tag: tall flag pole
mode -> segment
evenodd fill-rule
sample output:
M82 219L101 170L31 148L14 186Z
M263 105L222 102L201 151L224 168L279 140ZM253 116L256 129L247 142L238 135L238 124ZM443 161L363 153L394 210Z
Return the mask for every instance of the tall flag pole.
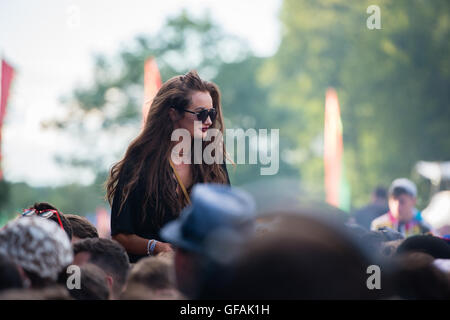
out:
M325 112L324 141L324 156L325 182L326 202L345 211L350 211L350 188L345 176L345 169L343 155L343 128L340 113L340 108L336 91L332 88L329 88L326 93Z
M4 179L3 178L3 174L1 166L2 158L1 148L2 132L3 121L6 113L7 104L10 88L14 74L14 70L5 60L1 59L0 78L0 180Z
M142 112L142 127L144 127L150 108L151 104L159 89L162 85L162 82L159 70L156 61L152 56L146 60L144 67L144 102Z

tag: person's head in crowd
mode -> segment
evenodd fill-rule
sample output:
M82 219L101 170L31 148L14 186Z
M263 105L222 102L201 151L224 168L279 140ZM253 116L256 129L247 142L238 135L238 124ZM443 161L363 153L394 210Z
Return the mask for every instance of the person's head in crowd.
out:
M411 252L422 252L430 255L435 259L450 259L450 246L447 242L440 238L430 235L415 235L417 236L412 236L403 241L401 245L397 249L397 254L401 254Z
M23 288L23 280L18 266L6 256L0 253L0 291L8 289L19 288Z
M142 299L147 299L151 297L152 300L159 299L177 299L182 297L181 293L176 294L178 290L177 290L174 271L173 261L173 257L159 255L157 256L149 257L142 259L133 266L127 281L127 287L121 297L121 298L126 300L135 298ZM145 288L145 293L140 297L138 297L139 292L143 292L142 288Z
M388 202L390 211L395 219L401 222L408 222L414 218L414 211L417 199L417 190L416 186L413 182L408 179L404 178L400 178L393 181L389 189L389 200Z
M149 290L148 286L141 284L136 283L132 283L122 294L120 298L122 300L182 300L187 299L175 288L171 288L155 289Z
M389 294L389 285L382 287L383 290L369 290L367 286L367 280L369 276L367 272L368 267L378 263L343 227L314 216L292 213L274 213L270 215L278 217L277 225L264 235L255 237L245 245L238 258L231 264L226 273L220 276L227 279L227 287L213 288L212 294L207 290L202 293L202 297L213 297L217 299L361 299L380 298ZM387 274L381 274L383 286L387 281Z
M428 233L433 231L431 226L423 219L420 211L415 207L417 198L417 189L415 184L407 178L400 178L393 181L389 189L389 202L388 200L389 211L385 214L372 221L371 226L371 230L378 230L383 227L389 227L401 233L407 237L412 235Z
M73 254L71 244L67 234L58 225L51 221L34 216L13 220L0 230L0 253L8 257L19 267L19 271L23 271L24 279L24 285L36 288L44 287L56 283L61 272L65 272L67 266L71 264L73 260Z
M73 243L81 239L90 238L99 238L98 232L94 225L86 218L78 215L72 214L66 214L65 217L69 222L72 228L72 243Z
M80 288L68 289L70 294L74 299L79 300L108 300L110 293L107 281L107 276L105 272L98 266L91 263L86 263L80 267L80 273L81 277L80 282Z
M403 299L450 299L450 277L433 264L434 258L429 254L421 252L406 252L395 256L396 271L395 271L392 279L395 290L397 296Z
M0 300L73 300L65 287L60 285L55 284L44 288L13 289L5 290L0 293Z
M399 239L397 240L387 241L382 243L381 246L381 253L384 257L391 258L396 254L398 248L404 240L403 239Z
M255 204L251 196L242 190L223 185L211 184L197 184L193 189L191 198L193 203L185 208L178 219L166 225L161 231L161 237L176 247L175 258L175 272L178 289L189 298L195 298L198 293L198 289L209 276L210 272L215 266L226 263L235 255L243 240L254 231Z
M160 256L152 256L139 260L133 267L128 278L127 284L136 283L142 284L147 286L148 288L159 289L167 288L176 286L173 265L173 260L166 257Z
M53 221L59 225L67 234L70 240L72 240L72 228L70 223L63 213L58 210L57 208L50 204L45 202L34 203L36 204L29 208L24 210L22 214L23 217L33 216L37 216L43 218Z
M378 204L382 205L386 204L386 203L388 199L387 190L383 187L379 186L375 188L375 189L372 193L372 202Z
M88 238L79 241L73 244L74 258L74 264L81 266L88 262L99 266L107 275L108 286L110 289L110 299L117 299L125 288L127 278L130 266L128 256L124 248L119 243L114 240L99 238Z

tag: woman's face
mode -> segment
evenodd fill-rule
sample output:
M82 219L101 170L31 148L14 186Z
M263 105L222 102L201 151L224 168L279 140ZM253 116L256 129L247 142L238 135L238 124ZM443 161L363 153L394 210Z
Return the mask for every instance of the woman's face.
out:
M198 119L196 114L185 112L182 118L174 122L174 128L183 128L189 131L190 135L194 138L201 139L205 138L207 134L207 129L213 124L209 116L203 123ZM199 112L205 109L209 110L213 108L213 104L212 99L209 92L195 91L191 97L191 104L185 109L194 112ZM194 121L198 122L196 126L194 126Z

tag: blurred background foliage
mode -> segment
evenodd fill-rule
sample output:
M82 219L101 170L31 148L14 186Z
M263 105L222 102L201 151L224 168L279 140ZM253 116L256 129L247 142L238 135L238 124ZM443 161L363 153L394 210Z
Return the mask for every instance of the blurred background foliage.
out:
M279 181L289 181L289 190L305 198L324 200L323 153L323 133L325 92L328 87L335 87L341 106L344 137L344 153L347 177L350 182L353 208L369 202L369 193L378 185L388 186L394 178L404 176L412 178L423 192L419 199L419 206L425 206L429 199L428 182L414 174L414 164L420 160L441 161L450 159L450 94L450 2L446 0L378 0L377 4L381 10L381 30L368 30L366 8L374 1L322 0L284 0L279 15L281 25L280 46L272 57L257 57L241 38L227 34L206 14L201 18L194 18L184 10L167 20L164 26L155 35L139 35L114 55L97 54L94 58L92 83L75 88L60 100L67 107L67 116L44 124L76 136L80 141L80 149L74 154L59 155L57 159L61 164L91 169L97 177L91 186L72 185L56 188L32 188L22 183L0 186L9 192L8 202L0 197L1 211L11 213L39 201L49 201L65 212L85 214L105 205L103 185L110 167L123 156L127 146L140 130L143 95L143 65L148 56L155 56L163 81L195 68L203 78L216 82L222 91L222 101L227 128L280 128L280 170L276 176L259 176L260 165L238 165L229 169L232 184L250 187L255 183L278 190Z

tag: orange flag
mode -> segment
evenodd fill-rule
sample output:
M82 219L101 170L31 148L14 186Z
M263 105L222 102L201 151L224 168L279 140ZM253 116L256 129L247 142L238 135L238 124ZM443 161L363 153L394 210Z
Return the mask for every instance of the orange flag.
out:
M4 177L1 168L1 161L2 157L1 150L1 134L3 122L6 113L6 109L9 93L10 88L14 74L14 69L5 61L1 59L0 78L0 181Z
M162 84L160 73L156 62L154 58L152 56L146 60L144 67L144 102L142 111L143 119L142 123L142 127L144 127L150 108L152 102Z
M345 190L347 186L344 181L343 168L343 130L340 113L340 108L336 91L332 88L329 88L326 93L325 114L324 139L324 157L325 179L325 184L326 200L330 205L344 209L348 206L348 199L343 199L343 195L346 196Z

